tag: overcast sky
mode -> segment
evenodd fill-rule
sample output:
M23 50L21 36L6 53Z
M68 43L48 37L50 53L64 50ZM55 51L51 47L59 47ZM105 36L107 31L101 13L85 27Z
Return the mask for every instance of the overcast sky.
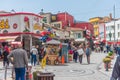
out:
M62 12L67 12L72 15L73 15L76 20L84 21L88 21L90 19L88 18L97 17L103 17L109 15L109 13L113 13L113 8L114 4L116 8L115 11L116 13L115 14L116 18L120 18L120 0L1 0L0 5L0 10L11 11L13 9L17 12L26 12L39 13L42 8L44 12L50 12L55 14L59 12L59 11Z

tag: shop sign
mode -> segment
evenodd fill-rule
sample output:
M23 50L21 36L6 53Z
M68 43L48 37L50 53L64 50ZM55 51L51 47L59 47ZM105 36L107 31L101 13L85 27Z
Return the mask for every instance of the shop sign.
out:
M3 18L0 22L0 29L9 29L10 28L8 19L4 20Z

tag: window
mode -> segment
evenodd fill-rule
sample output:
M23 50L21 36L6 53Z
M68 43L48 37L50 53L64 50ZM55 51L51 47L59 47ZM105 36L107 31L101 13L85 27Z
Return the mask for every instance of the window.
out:
M111 29L114 29L114 26L111 26Z
M106 37L109 38L109 34L107 34Z
M108 28L109 27L106 27L106 32Z
M118 29L120 29L120 24L117 24Z
M81 38L81 33L78 33L78 38Z
M60 24L54 24L55 27L60 28Z
M44 16L43 20L46 24L47 22L47 18L45 17Z
M120 37L120 32L118 32L118 37Z

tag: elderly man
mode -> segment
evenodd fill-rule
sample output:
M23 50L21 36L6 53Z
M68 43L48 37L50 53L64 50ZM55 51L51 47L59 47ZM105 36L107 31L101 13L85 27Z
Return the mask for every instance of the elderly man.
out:
M22 46L23 45L19 44L17 49L16 49L12 51L11 52L8 56L8 60L12 63L15 69L15 77L16 75L15 80L25 80L25 71L26 73L25 68L27 67L28 69L28 58L27 53L23 48L22 50Z

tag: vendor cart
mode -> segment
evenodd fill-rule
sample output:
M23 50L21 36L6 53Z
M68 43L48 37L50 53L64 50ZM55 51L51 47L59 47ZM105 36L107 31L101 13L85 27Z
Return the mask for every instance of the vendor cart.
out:
M60 44L60 41L55 40L51 40L51 41L46 42L47 50L46 48L47 52L46 50L47 56L47 64L50 65L56 65L60 63L61 61L59 54L60 46L59 48Z

